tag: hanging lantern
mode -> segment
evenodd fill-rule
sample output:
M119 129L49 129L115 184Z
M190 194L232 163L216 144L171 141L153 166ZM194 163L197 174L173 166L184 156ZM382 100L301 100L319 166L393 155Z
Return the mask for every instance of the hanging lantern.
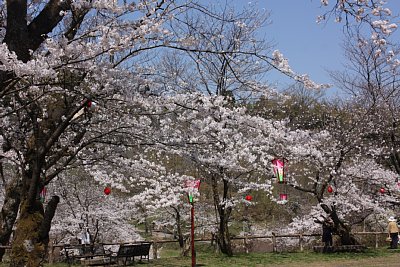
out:
M45 201L47 191L46 187L43 187L40 193L39 194L39 198L42 203L46 202Z
M278 183L286 183L284 169L284 159L275 159L273 160L272 161L273 166L274 164L273 170L276 177L278 181Z
M92 102L90 99L87 103L87 107L90 108L92 106Z
M253 197L250 195L246 195L245 200L250 201L252 201Z
M105 195L109 195L111 193L111 189L109 187L105 187L104 192Z
M382 194L384 194L386 190L384 189L386 188L381 187L383 188L380 188L379 192Z
M333 189L331 185L329 185L327 189L328 192L331 193L333 192Z
M278 204L286 204L288 201L288 194L286 193L280 193L279 195L279 199Z
M195 199L194 195L198 193L201 181L199 180L186 180L184 184L184 187L187 188L187 192L188 198L190 204L194 204L195 200Z

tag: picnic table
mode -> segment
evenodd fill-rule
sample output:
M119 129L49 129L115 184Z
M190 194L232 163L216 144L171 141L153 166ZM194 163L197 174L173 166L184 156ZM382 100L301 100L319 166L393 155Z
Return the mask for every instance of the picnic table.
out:
M79 263L86 266L102 266L110 264L110 260L111 252L104 250L103 244L94 244L86 245L73 245L65 246L64 249L66 260L69 266L72 264Z

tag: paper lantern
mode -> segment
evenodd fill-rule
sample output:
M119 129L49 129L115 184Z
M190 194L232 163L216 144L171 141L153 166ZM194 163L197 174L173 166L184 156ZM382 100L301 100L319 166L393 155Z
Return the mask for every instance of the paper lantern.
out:
M46 187L43 187L39 195L39 198L42 203L43 203L45 202L47 190Z
M381 187L383 188L380 188L379 192L380 190L380 193L384 194L385 192L385 188Z
M189 203L193 204L195 201L194 195L198 193L201 181L199 180L186 180L184 183L184 187L186 187L188 191L187 191Z
M328 192L331 193L333 192L333 189L331 185L329 185L327 189Z
M109 187L105 187L104 192L105 195L109 195L111 193L111 189Z
M287 201L288 199L288 195L285 193L281 193L280 196L280 200L283 201Z
M273 170L276 177L278 181L278 183L285 183L286 181L285 182L284 164L285 159L275 159L273 160L272 161L273 166L274 164Z
M87 103L87 107L90 108L92 105L92 101L89 100Z
M248 201L250 201L254 198L250 195L248 195L244 198Z

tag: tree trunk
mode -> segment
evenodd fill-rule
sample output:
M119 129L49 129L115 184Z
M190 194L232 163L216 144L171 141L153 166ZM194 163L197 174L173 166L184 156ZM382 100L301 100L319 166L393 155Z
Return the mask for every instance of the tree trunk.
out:
M14 224L18 214L18 211L21 199L21 180L17 176L11 183L7 185L4 202L1 212L0 217L1 226L0 233L0 243L3 247L9 244L10 238ZM0 260L1 262L5 252L5 248L0 248Z
M49 239L49 234L51 227L51 223L56 211L59 200L60 200L58 196L53 196L47 205L44 215L43 223L41 225L39 231L39 241L44 244L46 255L48 251Z
M230 235L228 225L228 223L230 211L226 211L224 207L220 207L219 210L220 219L218 233L217 238L217 242L219 246L221 252L229 256L232 256L233 254ZM229 209L231 208L226 208Z
M176 214L175 220L176 218L176 225L177 229L176 230L176 234L178 241L180 247L183 252L184 248L184 239L181 226L181 217L179 208L177 208L173 207L174 210Z
M219 218L219 222L218 231L216 239L218 246L221 252L229 256L233 255L229 230L228 223L232 209L230 207L226 207L226 203L224 202L228 199L229 184L227 180L223 180L223 193L222 195L223 203L220 203L220 199L218 190L218 186L217 177L212 177L212 188L213 192L214 204L217 208Z
M15 267L23 267L21 266L33 267L42 266L45 259L46 254L49 241L49 233L51 226L51 222L54 216L59 200L59 196L53 196L46 208L46 212L43 211L43 206L40 201L36 201L31 209L26 209L26 200L22 203L20 217L17 223L17 227L11 253L11 262L10 266Z
M29 201L25 198L21 203L20 214L16 229L11 252L11 260L10 267L21 267L25 266L30 267L35 267L43 265L43 260L45 256L45 245L40 242L40 229L44 219L44 215L43 206L41 202L37 200L33 205L28 205Z
M321 204L321 206L326 213L330 216L334 223L333 229L333 233L337 234L340 238L340 244L343 245L359 245L359 243L351 232L351 227L343 222L339 217L334 206L330 207L329 207L325 204Z

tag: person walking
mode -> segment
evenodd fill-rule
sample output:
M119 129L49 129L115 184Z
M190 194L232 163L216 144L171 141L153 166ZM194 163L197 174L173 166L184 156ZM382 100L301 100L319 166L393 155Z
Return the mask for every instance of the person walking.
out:
M398 245L399 238L398 233L399 235L399 229L397 225L397 220L392 216L390 216L388 220L389 221L388 226L388 233L391 240L390 245L390 249L397 249Z

